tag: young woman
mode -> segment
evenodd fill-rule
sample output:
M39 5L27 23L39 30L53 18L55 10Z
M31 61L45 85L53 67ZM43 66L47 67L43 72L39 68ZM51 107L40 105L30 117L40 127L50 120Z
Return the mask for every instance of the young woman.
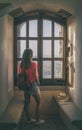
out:
M24 69L25 71L27 76L30 83L30 89L28 91L24 91L25 102L24 105L24 109L28 124L29 123L36 122L37 125L44 123L44 120L41 120L39 117L39 111L41 99L40 89L39 87L40 85L38 71L38 67L35 61L34 63L32 60L33 55L33 51L30 49L25 49L23 55L22 60L20 64L18 69L18 73L21 73ZM32 119L29 112L30 96L32 95L33 96L36 102L36 120Z

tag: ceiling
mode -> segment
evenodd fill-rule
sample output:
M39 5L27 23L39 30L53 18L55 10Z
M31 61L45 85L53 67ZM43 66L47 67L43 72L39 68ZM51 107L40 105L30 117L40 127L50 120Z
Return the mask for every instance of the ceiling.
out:
M8 3L0 3L0 11L10 6L12 4Z
M77 0L66 0L68 1L64 0L0 0L0 16L2 16L8 13L9 14L14 17L16 17L20 16L26 12L32 11L35 10L48 10L54 12L55 12L59 15L65 18L67 18L72 15L73 15L77 4Z

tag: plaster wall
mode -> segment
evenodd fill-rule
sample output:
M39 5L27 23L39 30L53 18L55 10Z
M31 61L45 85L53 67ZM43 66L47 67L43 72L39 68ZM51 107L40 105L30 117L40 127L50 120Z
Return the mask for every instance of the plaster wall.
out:
M57 11L62 8L69 12L73 14L73 18L72 16L68 21L68 28L70 31L68 35L68 45L72 45L72 48L73 52L71 52L69 59L68 57L69 63L69 69L70 71L69 80L73 87L68 89L73 100L77 106L81 109L82 109L82 104L79 102L82 102L82 98L81 93L82 89L81 84L82 86L82 78L81 80L82 74L82 61L81 57L82 45L81 46L82 38L82 28L81 30L82 22L82 17L80 12L82 12L81 8L79 5L81 5L81 3L78 5L78 1L76 0L67 0L69 1L63 0L41 0L43 1L35 0L13 0L11 5L12 6L0 12L0 16L4 16L2 17L0 17L0 75L1 73L0 80L0 114L3 112L12 98L14 94L13 88L13 64L13 41L13 18L7 15L6 14L15 9L19 7L21 7L25 12L33 10L42 9L53 11ZM74 68L71 67L71 63L74 63L72 64ZM75 12L76 9L77 9L79 10ZM78 8L76 7L78 6ZM70 33L70 37L69 35Z
M69 41L72 45L72 56L70 55L68 59L69 59L69 67L71 63L73 63L73 67L75 68L70 67L69 72L70 72L69 77L69 83L71 78L72 79L73 76L73 80L72 87L69 88L69 91L72 99L77 106L82 110L82 17L80 12L82 12L82 9L79 5L79 9L78 7L76 13L75 17L76 18L72 17L68 20L68 30L71 30L69 31L68 32L68 44L69 46Z
M13 84L13 21L12 17L11 17L7 15L4 15L6 16L0 18L0 116L3 111L4 111L8 104L11 99L12 99L13 95L13 87L14 89Z
M12 3L10 0L11 6L8 6L10 7L5 9L5 10L0 11L0 16L1 16L10 12L15 9L20 8L22 8L24 12L26 12L34 10L39 10L37 9L43 10L47 10L55 12L61 10L59 9L63 9L73 14L75 13L75 9L78 4L78 1L76 0L12 0ZM4 2L2 1L7 1L5 0L0 0L0 1Z

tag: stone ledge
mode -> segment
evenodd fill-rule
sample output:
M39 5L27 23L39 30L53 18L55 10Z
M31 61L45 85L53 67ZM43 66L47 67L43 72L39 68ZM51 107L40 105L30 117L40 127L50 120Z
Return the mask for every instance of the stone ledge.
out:
M54 97L53 98L55 101L60 110L62 110L64 114L63 113L63 117L65 113L66 117L65 118L67 117L71 123L72 124L74 125L80 130L82 129L82 111L79 110L71 100L70 100L66 102L62 102L56 99L58 98Z
M8 129L6 130L11 130L11 128L13 128L17 127L18 124L21 116L24 104L24 100L23 97L18 95L19 96L16 95L12 100L6 109L3 113L0 118L0 129L4 130Z

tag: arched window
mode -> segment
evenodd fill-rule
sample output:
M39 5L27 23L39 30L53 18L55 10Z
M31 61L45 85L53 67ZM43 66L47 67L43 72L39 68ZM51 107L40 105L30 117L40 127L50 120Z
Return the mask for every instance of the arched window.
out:
M62 19L58 20L56 18L49 16L48 16L41 14L37 14L39 15L34 15L30 16L26 15L26 16L19 18L21 19L16 19L15 26L15 77L16 79L17 71L17 67L21 60L24 49L29 48L31 48L33 51L33 60L37 62L39 67L39 69L40 81L42 85L64 85L66 81L65 74L65 63L66 59L65 54L65 48L66 44L65 41L66 37L65 32L65 25L67 24L63 24Z

